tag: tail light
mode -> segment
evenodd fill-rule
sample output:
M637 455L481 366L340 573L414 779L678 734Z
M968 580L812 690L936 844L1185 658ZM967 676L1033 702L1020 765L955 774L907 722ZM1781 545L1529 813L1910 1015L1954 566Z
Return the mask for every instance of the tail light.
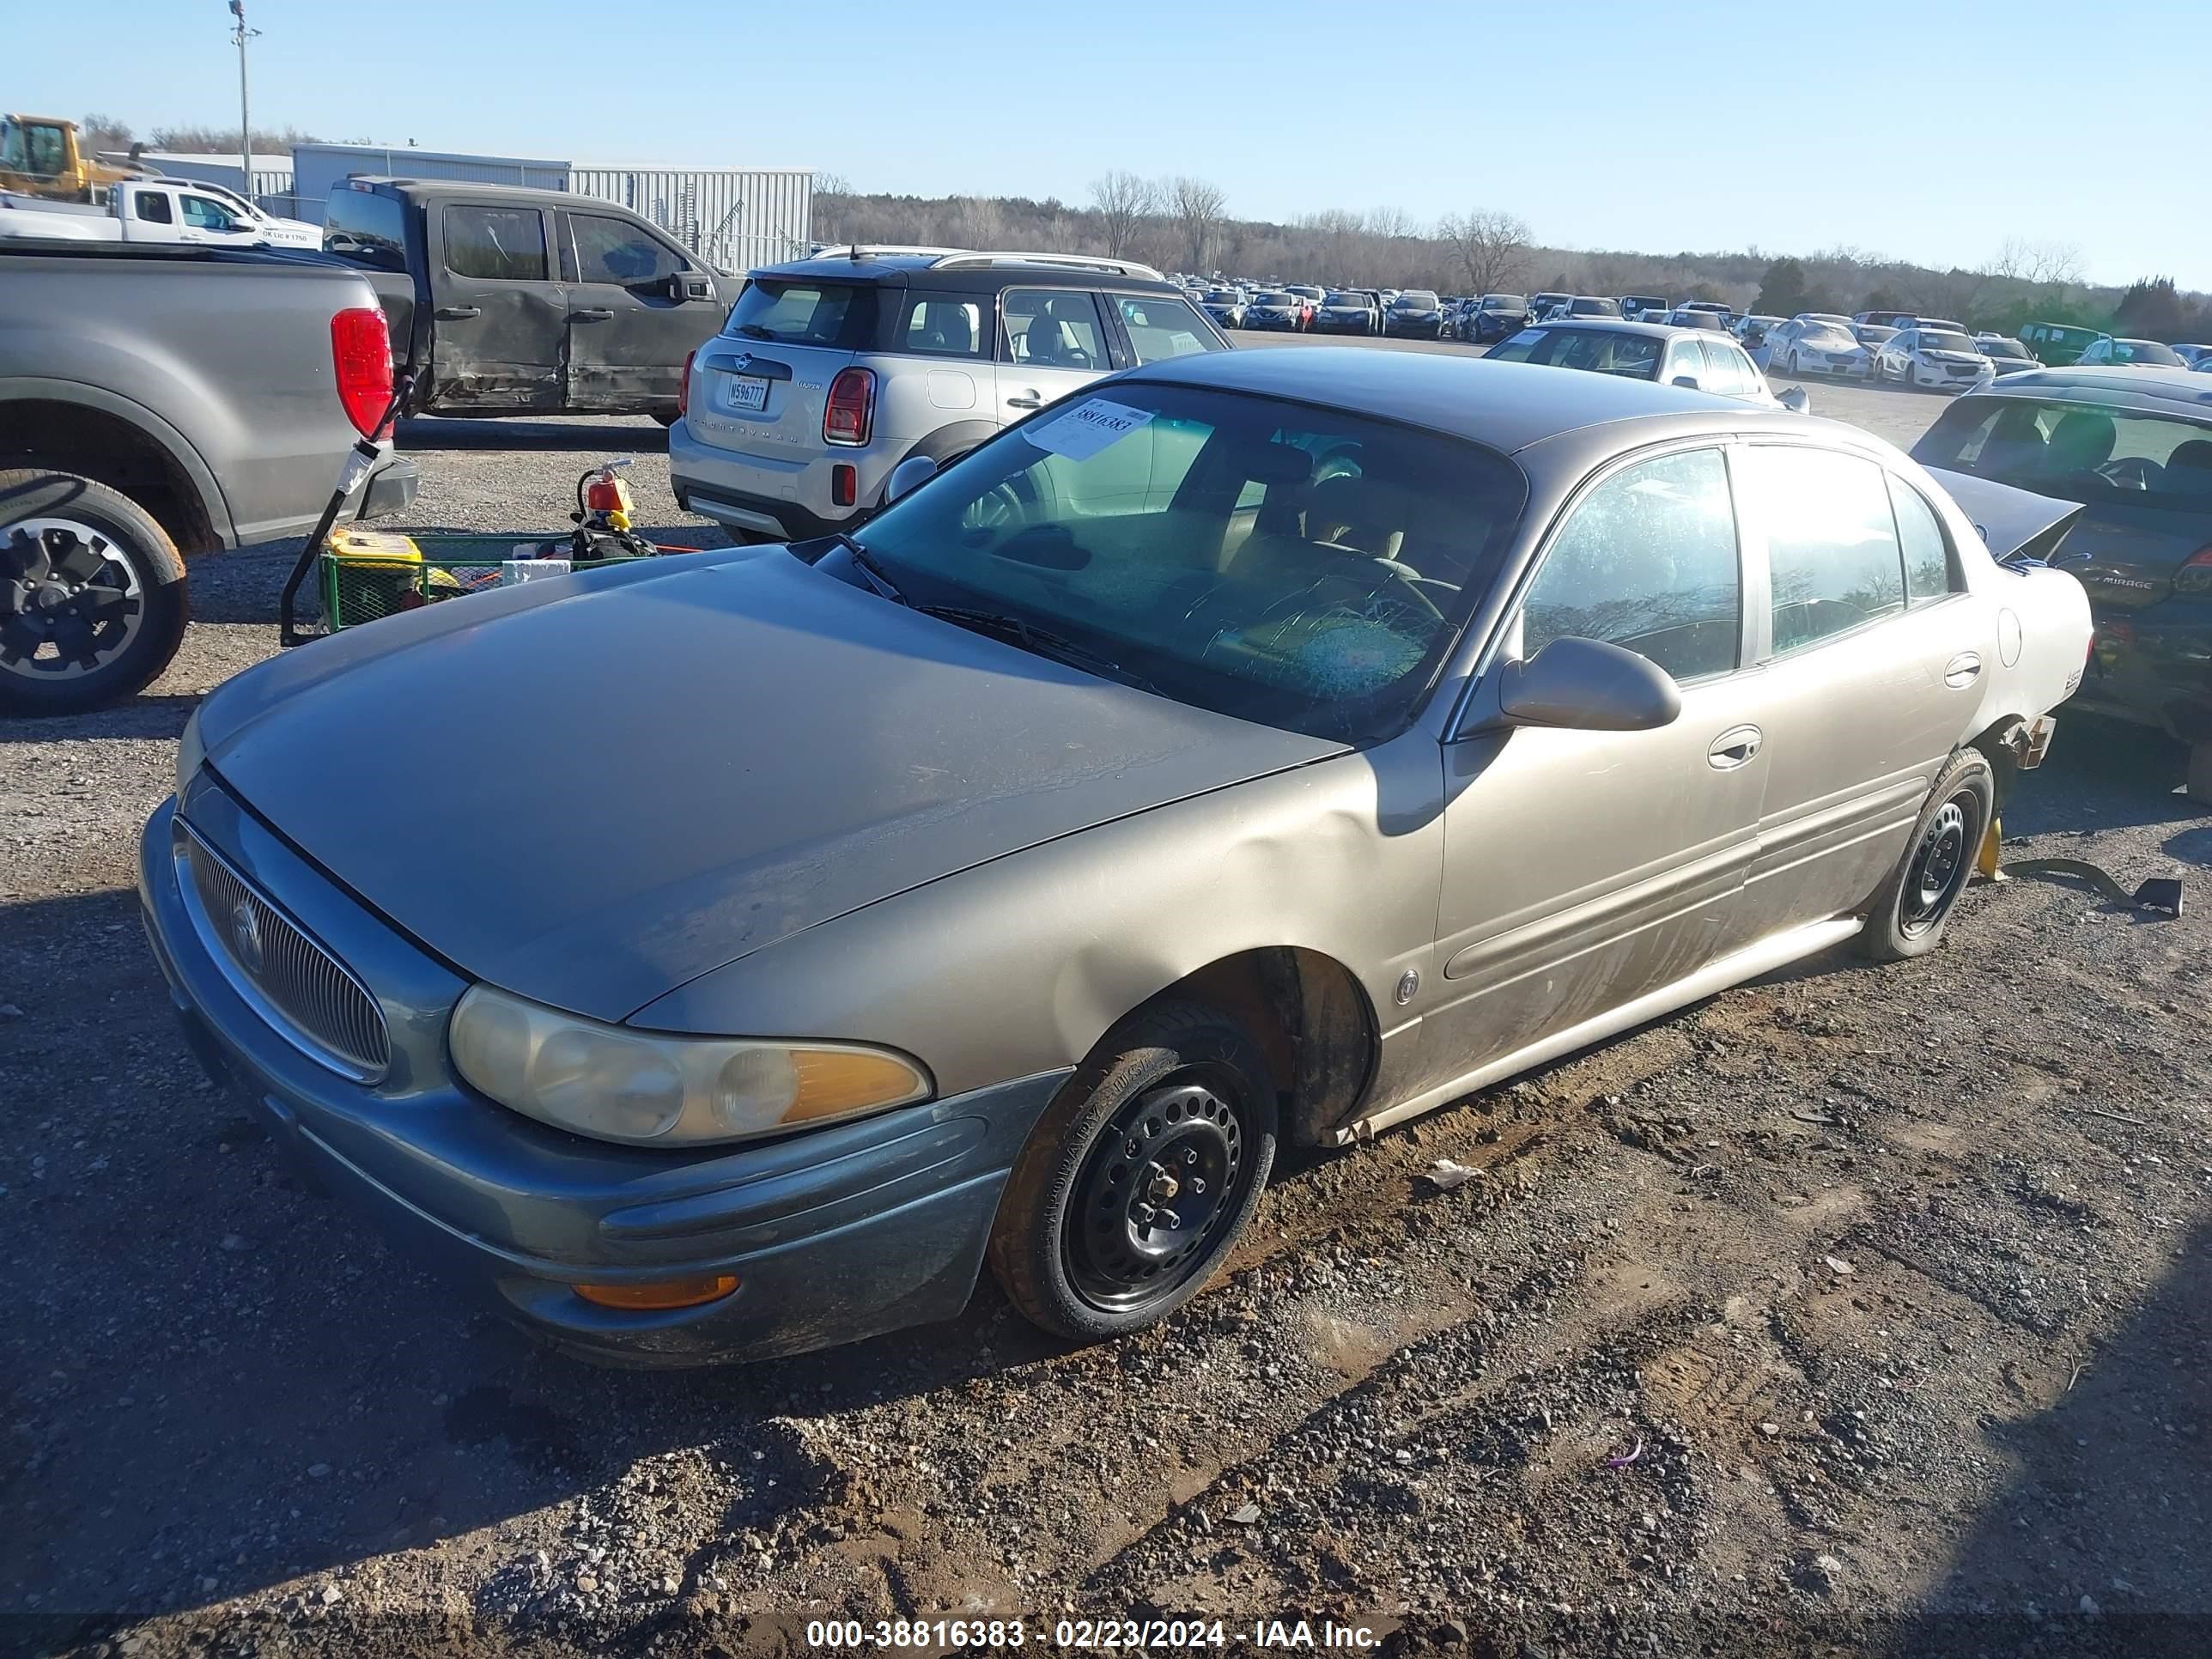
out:
M823 438L829 444L852 447L866 446L871 439L876 380L872 370L849 366L839 371L830 386L823 419Z
M684 362L678 388L678 414L680 418L688 413L688 400L689 385L696 349L687 353Z
M336 385L341 404L351 424L364 438L380 438L387 434L377 427L392 399L393 379L389 333L384 313L377 307L356 307L339 311L331 318L331 331Z
M2195 596L2212 594L2212 545L2207 545L2191 555L2174 574L2172 584L2176 593Z

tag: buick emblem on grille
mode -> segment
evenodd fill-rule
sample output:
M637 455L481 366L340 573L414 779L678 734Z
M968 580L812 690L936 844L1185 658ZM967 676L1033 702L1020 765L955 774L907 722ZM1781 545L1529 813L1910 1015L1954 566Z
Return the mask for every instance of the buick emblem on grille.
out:
M258 916L250 904L242 901L234 906L229 919L232 942L240 964L250 974L258 977L264 969L264 946Z

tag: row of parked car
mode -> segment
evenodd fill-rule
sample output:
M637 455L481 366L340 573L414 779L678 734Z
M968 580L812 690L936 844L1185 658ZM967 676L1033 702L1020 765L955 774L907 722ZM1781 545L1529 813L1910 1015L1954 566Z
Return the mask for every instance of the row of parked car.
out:
M1176 279L1217 325L1228 329L1401 336L1434 339L1448 338L1449 303L1431 289L1330 289L1308 284L1270 286L1206 283L1193 278Z

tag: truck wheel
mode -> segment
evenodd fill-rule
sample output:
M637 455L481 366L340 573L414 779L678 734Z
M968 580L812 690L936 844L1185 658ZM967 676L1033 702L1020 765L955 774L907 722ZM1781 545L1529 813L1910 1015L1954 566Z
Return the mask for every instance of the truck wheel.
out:
M157 677L177 654L188 618L185 566L169 535L143 509L112 488L78 476L39 469L0 471L0 714L52 715L80 712L135 694Z
M1995 811L1995 773L1985 756L1969 748L1954 753L1936 781L1899 862L1869 902L1866 924L1857 940L1863 953L1877 961L1893 962L1923 955L1940 945L1948 920L1970 878L1978 849Z
M1016 1309L1047 1331L1080 1340L1097 1340L1148 1328L1194 1297L1228 1254L1255 1207L1273 1164L1278 1128L1275 1096L1264 1057L1240 1025L1194 1002L1164 1001L1141 1011L1111 1032L1061 1089L1016 1160L989 1242L991 1266Z

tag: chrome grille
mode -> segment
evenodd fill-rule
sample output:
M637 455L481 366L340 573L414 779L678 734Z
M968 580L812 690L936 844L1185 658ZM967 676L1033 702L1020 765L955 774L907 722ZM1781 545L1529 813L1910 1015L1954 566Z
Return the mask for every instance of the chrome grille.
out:
M180 825L179 860L188 870L203 939L264 1018L309 1055L363 1082L380 1077L390 1066L390 1037L380 1006L362 985L328 951L258 894L187 825Z

